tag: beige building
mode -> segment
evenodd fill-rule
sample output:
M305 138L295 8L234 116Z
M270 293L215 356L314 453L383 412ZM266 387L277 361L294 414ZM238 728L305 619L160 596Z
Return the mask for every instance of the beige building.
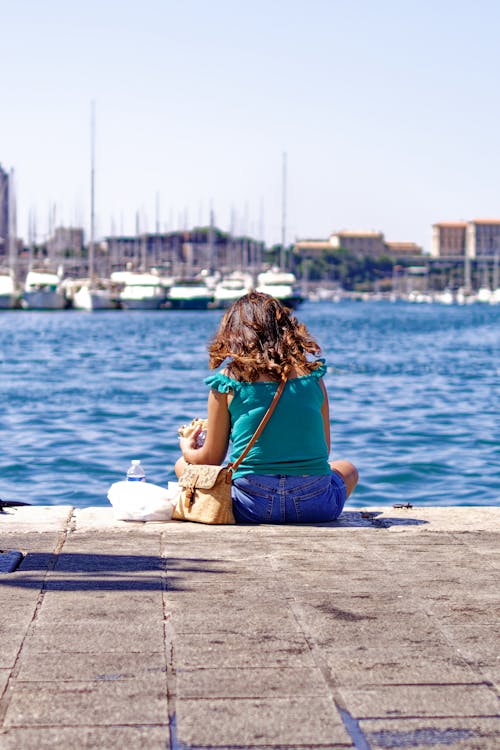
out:
M332 234L328 240L298 240L294 246L294 252L298 255L311 258L319 257L326 252L342 248L359 255L365 255L376 257L387 255L395 259L413 256L422 255L422 248L414 242L386 242L383 233L372 231L343 231Z
M500 219L475 219L467 222L440 222L433 225L432 230L432 245L431 254L435 257L448 257L453 256L475 258L493 256L500 253Z
M357 254L377 257L386 253L386 249L384 236L382 232L374 231L360 231L344 230L330 235L330 243L334 249L342 248Z
M333 250L332 243L328 240L297 240L294 246L294 253L303 257L314 258L320 257L324 253Z
M468 257L473 258L484 257L488 256L492 257L496 254L500 254L500 219L475 219L468 222L466 233L466 247Z
M435 257L464 256L466 248L466 236L467 222L461 221L454 222L450 221L435 223L432 228L432 234L431 255Z

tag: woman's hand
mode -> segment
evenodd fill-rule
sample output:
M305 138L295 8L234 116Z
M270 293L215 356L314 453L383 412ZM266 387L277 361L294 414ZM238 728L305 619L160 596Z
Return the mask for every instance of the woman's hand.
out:
M182 436L179 437L179 444L182 455L186 458L186 452L197 449L197 439L201 431L201 426L189 435L184 437Z
M183 458L187 463L216 465L222 463L226 455L229 441L230 423L227 401L227 395L211 389L208 399L208 413L207 434L205 442L201 447L196 447L196 440L202 428L197 428L191 435L178 439Z

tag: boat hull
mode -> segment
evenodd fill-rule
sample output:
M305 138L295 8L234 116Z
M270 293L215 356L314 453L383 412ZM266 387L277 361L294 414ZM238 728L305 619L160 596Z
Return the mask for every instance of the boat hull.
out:
M11 294L0 294L0 310L5 310L12 309L16 307L16 303L17 301L15 295Z
M82 287L79 291L74 294L73 301L73 307L78 310L89 311L112 310L117 308L117 303L116 299L109 290L103 289L90 290L86 287Z
M164 298L154 298L152 297L140 299L122 298L120 300L122 308L128 310L160 310L164 302Z
M212 297L197 297L195 298L169 298L167 304L169 309L180 310L207 310L213 299Z
M44 290L39 290L35 291L25 291L22 295L22 304L26 309L37 310L60 310L66 308L66 301L65 297L61 292Z

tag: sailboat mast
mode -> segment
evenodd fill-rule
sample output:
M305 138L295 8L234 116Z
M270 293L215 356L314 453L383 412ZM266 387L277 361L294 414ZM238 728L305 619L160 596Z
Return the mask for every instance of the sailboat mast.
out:
M10 171L8 187L8 238L9 268L10 272L15 278L17 261L17 224L16 203L14 179L14 171L12 168Z
M209 256L208 261L208 267L210 274L213 274L215 267L215 225L214 212L212 206L210 209L210 222L209 226L208 247L209 252L208 253Z
M90 239L89 246L88 267L89 279L91 284L94 276L94 258L95 236L95 102L91 101L91 164L90 187Z
M287 155L285 151L283 154L282 169L282 213L281 236L280 268L284 271L286 264L286 253L285 249L286 243L286 203L287 195L286 197L287 177Z

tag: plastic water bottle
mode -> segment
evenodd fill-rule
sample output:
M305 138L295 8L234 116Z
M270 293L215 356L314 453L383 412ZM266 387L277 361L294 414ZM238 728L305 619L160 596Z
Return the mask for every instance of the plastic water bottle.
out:
M131 461L131 464L127 472L127 481L140 481L145 482L146 478L144 470L139 459L135 459Z

